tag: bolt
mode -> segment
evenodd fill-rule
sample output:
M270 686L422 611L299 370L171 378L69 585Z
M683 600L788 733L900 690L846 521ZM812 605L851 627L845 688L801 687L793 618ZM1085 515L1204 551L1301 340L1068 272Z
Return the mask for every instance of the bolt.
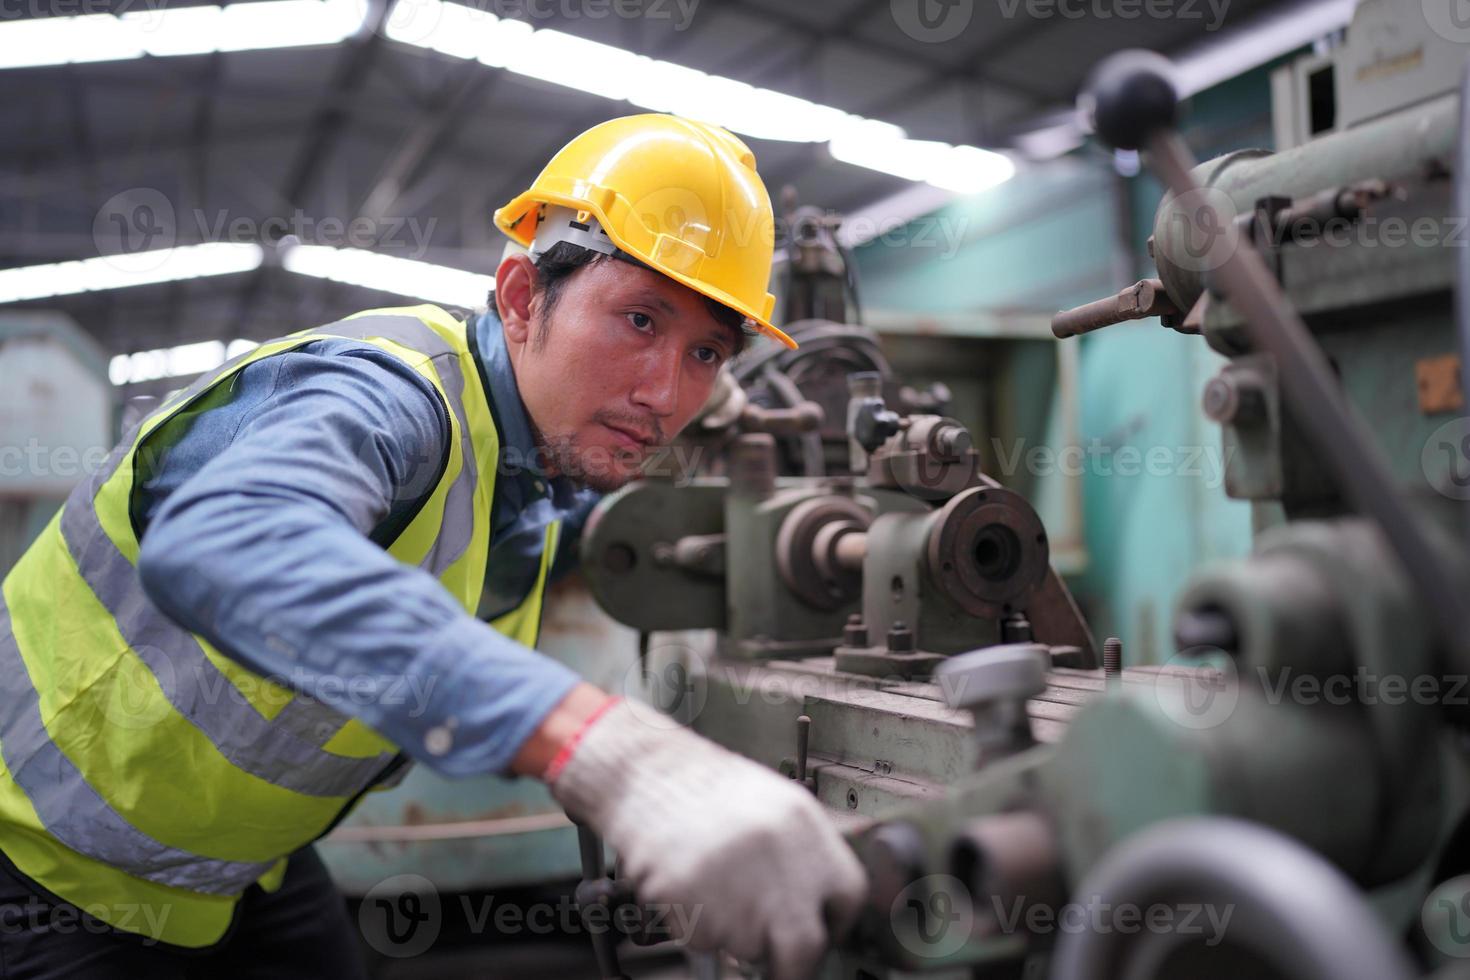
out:
M1265 418L1265 397L1258 382L1244 379L1235 374L1223 372L1207 382L1202 399L1202 408L1207 417L1221 425L1232 424L1251 424Z
M1120 676L1122 668L1122 643L1119 637L1109 637L1104 640L1103 651L1103 669L1106 677L1111 678Z
M850 615L843 631L843 645L850 647L866 647L868 643L868 632L861 614L854 613Z
M1034 638L1030 622L1023 613L1017 612L1006 616L1002 623L1002 643L1031 643Z
M936 430L932 444L936 455L944 460L954 460L958 459L971 449L973 444L970 433L962 426L952 425L940 427Z
M915 648L915 640L913 632L903 621L895 621L888 631L887 638L887 646L890 653L912 653Z

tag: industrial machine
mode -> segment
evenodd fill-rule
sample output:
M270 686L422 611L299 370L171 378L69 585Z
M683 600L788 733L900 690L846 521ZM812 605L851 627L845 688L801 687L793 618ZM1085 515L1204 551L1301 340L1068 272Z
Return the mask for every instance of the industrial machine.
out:
M865 918L829 955L823 976L843 980L907 977L1359 977L1377 980L1432 974L1470 955L1470 823L1466 731L1470 643L1466 508L1470 441L1462 394L1470 361L1470 193L1460 47L1448 4L1362 1L1344 44L1296 77L1320 97L1285 89L1308 140L1284 152L1242 151L1196 166L1173 129L1178 99L1163 58L1136 51L1101 65L1085 99L1102 141L1136 150L1168 187L1151 242L1159 276L1055 318L1058 338L1150 316L1230 358L1201 399L1227 447L1227 493L1255 503L1257 538L1251 556L1197 573L1175 615L1178 655L1165 667L1120 669L1117 642L1104 644L1101 671L1089 631L1048 562L1047 532L1025 500L990 481L973 462L975 434L939 413L892 412L870 373L853 373L845 415L850 464L820 477L778 476L776 435L755 421L731 441L726 472L679 485L646 480L604 500L586 531L583 556L593 594L610 614L644 634L639 678L670 717L804 782L847 828L873 885ZM1321 97L1323 65L1335 97Z

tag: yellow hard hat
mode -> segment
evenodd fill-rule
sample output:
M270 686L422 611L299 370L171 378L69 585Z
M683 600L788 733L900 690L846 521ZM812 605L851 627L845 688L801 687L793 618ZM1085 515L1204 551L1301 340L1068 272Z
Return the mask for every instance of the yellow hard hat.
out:
M755 168L754 155L742 141L722 128L667 114L639 114L602 122L578 136L556 153L529 189L495 212L494 223L519 245L532 246L548 206L573 210L566 224L585 233L592 217L614 246L652 268L749 318L758 330L795 349L796 343L770 322L775 300L767 291L774 248L774 218L769 195Z

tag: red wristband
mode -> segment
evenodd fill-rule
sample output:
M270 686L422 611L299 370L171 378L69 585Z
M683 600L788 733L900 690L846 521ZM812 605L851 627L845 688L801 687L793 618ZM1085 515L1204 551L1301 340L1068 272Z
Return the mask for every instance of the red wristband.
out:
M542 776L542 781L548 784L554 782L571 758L574 751L590 727L595 723L612 707L624 699L620 696L610 698L597 708L563 744L547 767Z

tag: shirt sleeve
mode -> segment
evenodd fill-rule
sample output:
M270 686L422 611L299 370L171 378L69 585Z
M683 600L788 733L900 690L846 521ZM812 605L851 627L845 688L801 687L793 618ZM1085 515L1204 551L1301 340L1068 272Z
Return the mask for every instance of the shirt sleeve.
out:
M372 537L402 502L432 488L442 469L448 434L438 393L403 362L375 349L328 356L295 352L268 357L241 372L233 400L248 407L212 420L218 450L153 508L142 536L139 570L144 589L164 614L249 668L359 719L432 768L454 776L505 772L524 741L580 679L569 668L504 636L468 614L434 577L389 555ZM164 473L178 461L163 457Z

